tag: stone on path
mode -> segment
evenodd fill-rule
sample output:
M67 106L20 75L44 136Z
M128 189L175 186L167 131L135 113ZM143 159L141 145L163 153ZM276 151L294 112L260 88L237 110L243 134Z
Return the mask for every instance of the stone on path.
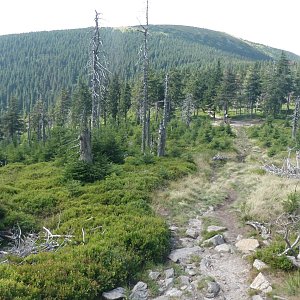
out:
M147 300L148 298L148 293L147 284L141 281L137 283L132 290L132 291L129 297L130 300Z
M225 243L224 237L220 234L218 234L209 239L205 240L202 244L204 246L211 246L209 245L217 246Z
M252 300L265 300L259 295L254 295L252 298Z
M219 294L220 290L220 286L217 282L211 281L213 282L208 282L207 285L207 289L205 297L210 298L214 298Z
M266 264L262 261L258 259L255 259L254 263L253 261L253 267L257 269L259 271L263 270L264 269L268 268L268 265Z
M220 226L210 225L212 226L208 226L206 231L209 232L217 232L226 231L227 229L226 227Z
M160 275L160 273L159 272L151 271L150 271L148 277L149 275L149 278L153 280L157 280Z
M222 245L217 245L214 249L218 252L220 253L224 252L229 253L231 252L231 249L229 245L227 244L220 244Z
M172 289L166 292L166 295L173 298L180 298L183 294L184 293L176 288L172 288Z
M182 275L177 278L179 279L181 284L184 285L189 285L190 281L190 280L189 276L186 276Z
M188 228L186 231L186 236L191 238L196 239L199 235L200 234L199 230L198 230L194 228Z
M235 245L237 248L239 250L244 253L247 253L255 251L259 246L259 243L257 239L250 238L248 239L242 239L238 241Z
M123 299L126 298L125 291L125 289L121 287L119 287L107 292L103 292L102 295L104 299L111 300Z
M204 251L198 246L193 246L195 247L186 248L182 248L176 249L171 252L168 257L169 259L176 263L179 262L183 262L187 259L193 255L200 255L201 251L202 252Z
M173 268L172 268L165 270L165 277L166 279L171 278L173 278L175 273Z
M260 291L264 293L268 293L272 291L272 288L270 283L262 273L259 273L250 286L252 289Z

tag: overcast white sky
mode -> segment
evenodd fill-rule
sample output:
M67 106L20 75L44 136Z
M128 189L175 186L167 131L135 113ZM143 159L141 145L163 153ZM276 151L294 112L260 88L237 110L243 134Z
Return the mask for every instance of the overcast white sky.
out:
M149 24L171 24L186 25L211 29L228 33L237 37L293 52L300 55L300 0L294 0L175 0L149 0ZM93 26L94 10L102 13L102 26L119 26L136 25L144 21L145 0L2 0L0 14L0 35L14 33L48 30L79 28Z

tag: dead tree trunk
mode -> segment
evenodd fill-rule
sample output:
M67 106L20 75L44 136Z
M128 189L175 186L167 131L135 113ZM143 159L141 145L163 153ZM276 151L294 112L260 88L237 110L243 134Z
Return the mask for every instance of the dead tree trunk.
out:
M30 148L31 144L31 116L29 112L28 114L28 124L27 133L28 145Z
M166 129L168 118L168 113L169 115L168 108L168 73L165 78L165 88L164 101L163 114L163 118L161 122L160 121L159 129L158 148L158 154L157 152L158 157L165 156L166 135Z
M148 71L149 67L148 48L148 32L149 28L148 17L148 0L147 0L146 5L146 25L142 25L142 32L144 36L143 53L143 90L142 113L142 152L145 153L146 149L150 147L150 112L148 100Z
M81 133L79 137L80 147L80 156L79 160L83 161L87 163L92 163L93 157L92 158L91 139L91 133L89 129L87 128L81 132Z
M293 118L292 131L292 138L295 139L298 126L300 110L300 97L298 96L296 100L294 112Z
M193 95L192 94L188 94L183 102L182 111L182 118L183 120L189 128L191 120L194 109L193 99Z
M103 44L101 38L99 24L99 18L100 14L95 10L95 24L93 36L91 42L92 53L90 63L89 61L90 70L92 94L92 129L99 128L101 123L101 115L104 109L104 94L106 89L107 73L108 72L106 58L103 49Z

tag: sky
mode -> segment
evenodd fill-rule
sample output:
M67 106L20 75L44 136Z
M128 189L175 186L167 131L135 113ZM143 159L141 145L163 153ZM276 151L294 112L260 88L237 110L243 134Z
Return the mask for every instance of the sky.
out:
M168 24L192 26L225 32L236 37L292 52L300 55L300 42L299 38L300 24L300 0L172 0L149 0L149 24ZM100 25L113 27L137 25L145 21L145 0L2 0L0 14L0 35L15 33L50 30L79 28L90 27L94 25L95 10L101 13L101 20Z

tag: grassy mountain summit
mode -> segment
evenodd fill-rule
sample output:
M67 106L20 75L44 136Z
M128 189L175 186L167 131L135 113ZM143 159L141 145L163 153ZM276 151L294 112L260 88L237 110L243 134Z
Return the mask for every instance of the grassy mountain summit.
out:
M92 28L28 33L0 36L0 103L5 107L10 96L17 96L23 104L26 98L26 107L40 98L50 103L55 99L62 88L71 88L77 81L78 76L88 73L87 64L92 33ZM280 56L281 50L247 42L224 33L201 28L173 25L150 25L149 46L151 67L156 70L169 70L173 68L196 67L212 64L219 60L224 64L233 63L247 63L253 61L268 61ZM137 31L138 26L133 27L113 28L101 28L101 30L111 73L117 72L123 77L129 78L135 76L140 71L140 62L139 51L143 38L141 33ZM287 52L288 59L299 60L299 56Z

